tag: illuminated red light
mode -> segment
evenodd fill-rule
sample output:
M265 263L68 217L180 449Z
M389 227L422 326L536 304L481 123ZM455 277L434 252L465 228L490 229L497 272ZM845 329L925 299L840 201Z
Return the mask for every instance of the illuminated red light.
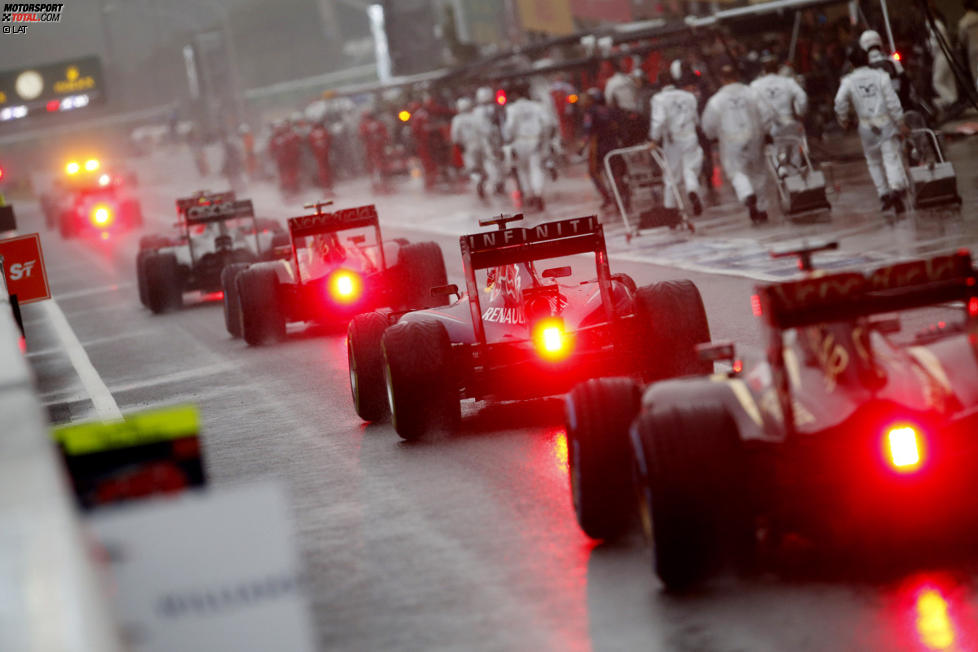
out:
M578 102L579 98L580 97L576 94L570 94L567 98L567 103L572 104L574 104Z
M887 432L886 441L889 457L889 461L893 468L899 472L910 472L918 469L921 462L921 449L919 434L915 428L905 425L890 428Z
M733 372L738 374L742 372L743 368L743 364L742 360L735 360L732 366Z
M892 54L894 60L899 62L902 58L901 56L898 52L894 52L893 55Z
M92 209L90 216L91 222L98 227L106 227L113 221L114 217L111 208L105 205L98 205Z
M506 104L507 98L505 90L500 89L495 92L495 100L497 104L501 106Z
M751 296L751 306L754 317L760 317L763 315L763 311L759 295L755 294Z
M46 105L46 110L49 112L55 112L59 110L60 106L60 100L49 100Z
M978 316L978 297L970 297L968 305L968 311L970 317Z
M342 303L350 303L358 299L362 290L362 283L360 277L351 271L341 270L332 274L328 282L330 296L336 301Z
M546 318L537 323L533 329L533 340L538 353L545 359L553 361L563 359L569 354L571 347L570 339L564 328L563 321L558 318Z

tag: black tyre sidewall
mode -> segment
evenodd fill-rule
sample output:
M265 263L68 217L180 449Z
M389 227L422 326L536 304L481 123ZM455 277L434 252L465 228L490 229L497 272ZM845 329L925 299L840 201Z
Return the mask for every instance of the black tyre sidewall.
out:
M436 242L422 242L408 244L399 248L398 265L401 269L398 275L400 283L400 302L404 308L411 310L435 307L448 304L449 300L448 296L438 297L431 296L431 288L447 285L447 275L441 248Z
M241 326L242 336L249 345L256 346L281 340L285 334L285 319L282 313L278 291L279 281L274 269L253 267L243 271L237 275L236 279L241 311Z
M638 289L635 298L635 313L639 323L639 337L638 348L645 379L650 381L689 375L700 375L713 373L712 363L699 360L695 349L696 345L710 341L709 325L701 296L695 284L688 280L663 281Z
M221 283L223 295L222 303L226 329L235 338L241 337L241 307L236 280L238 275L248 267L248 263L234 263L226 266L221 273Z
M175 255L168 253L154 252L144 258L144 265L148 304L150 309L157 314L180 308L182 304L182 288L180 284L178 265Z
M628 439L629 427L640 406L640 387L633 378L606 378L590 380L575 387L565 399L571 496L580 528L590 537L596 539L615 539L626 530L634 510L631 455Z
M364 421L378 421L389 416L389 408L385 384L383 351L381 344L382 336L388 325L388 319L384 314L373 312L358 315L349 324L347 342L351 392L355 411Z

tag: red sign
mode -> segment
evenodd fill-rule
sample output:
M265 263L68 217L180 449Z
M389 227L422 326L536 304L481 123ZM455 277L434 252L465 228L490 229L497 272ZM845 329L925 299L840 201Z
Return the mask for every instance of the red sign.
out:
M35 233L0 241L0 257L6 277L6 283L9 294L16 295L20 304L25 304L51 298L39 236Z

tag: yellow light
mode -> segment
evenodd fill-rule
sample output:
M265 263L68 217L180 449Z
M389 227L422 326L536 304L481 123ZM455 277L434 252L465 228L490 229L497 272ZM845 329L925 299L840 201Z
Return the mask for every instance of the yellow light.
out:
M411 117L411 113L406 110L401 110L398 114L399 120L403 122L408 122Z
M580 97L576 94L570 94L567 98L567 102L573 104L578 102L579 98Z
M892 54L894 60L898 62L901 61L902 57L901 56L898 52L894 52L893 55Z
M921 459L917 431L911 426L900 426L889 429L887 439L891 464L897 471L906 472L915 470L919 467Z
M99 169L100 165L99 161L96 159L90 159L85 162L85 171L95 171Z
M92 210L91 217L91 221L95 226L104 227L111 223L113 216L111 209L104 205L98 205Z
M361 291L361 281L359 276L354 273L343 270L335 272L330 278L329 283L329 290L333 299L341 303L350 303L359 298Z
M534 343L541 357L553 361L565 358L570 352L570 339L564 329L562 320L558 318L546 318L536 324L533 330L533 337Z
M108 174L103 173L99 176L98 181L99 186L103 187L109 185L111 179Z
M73 175L79 172L80 166L78 162L72 161L67 164L65 169L68 175Z
M928 588L923 590L918 594L916 603L917 613L917 629L922 643L929 649L944 650L953 646L955 639L955 631L948 613L948 604L939 591L933 588Z

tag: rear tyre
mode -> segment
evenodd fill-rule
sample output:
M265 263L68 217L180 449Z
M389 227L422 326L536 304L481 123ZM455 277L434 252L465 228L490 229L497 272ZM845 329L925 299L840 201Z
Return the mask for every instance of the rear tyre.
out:
M157 314L181 308L183 304L182 286L180 280L178 263L175 254L152 252L143 259L146 288L147 304L151 311Z
M355 411L364 420L370 422L382 420L389 415L389 409L385 385L383 351L381 347L381 339L389 324L387 317L379 312L359 314L349 324L347 341L350 384Z
M236 281L238 275L248 267L249 263L231 263L222 269L220 278L223 295L223 307L226 329L232 337L237 338L241 337L241 304Z
M565 398L571 496L578 522L582 530L592 539L613 539L621 535L628 525L634 508L634 499L628 431L634 417L639 411L641 392L639 384L632 378L606 378L589 380L576 386Z
M436 242L422 242L405 245L399 249L398 264L402 269L400 276L402 283L400 296L403 307L409 310L435 307L448 304L450 299L446 296L432 297L431 288L447 285L447 275L441 249Z
M256 346L282 340L285 336L285 320L279 296L279 281L274 269L260 268L247 269L239 273L236 279L241 312L241 335L249 345Z
M695 349L696 345L710 341L710 332L707 317L700 293L695 284L687 279L655 283L638 289L635 300L635 313L640 325L637 346L640 353L643 375L649 381L688 375L712 374L712 363L700 360Z
M386 330L382 338L385 367L385 379L394 430L405 440L413 440L440 426L454 430L460 419L460 407L457 387L451 370L451 345L445 326L439 321L409 321L398 323Z
M690 404L653 408L641 414L632 426L631 437L642 522L654 548L652 558L654 570L669 590L681 591L702 582L728 562L739 562L753 539L749 509L745 502L741 452L736 424L723 406L715 403Z

